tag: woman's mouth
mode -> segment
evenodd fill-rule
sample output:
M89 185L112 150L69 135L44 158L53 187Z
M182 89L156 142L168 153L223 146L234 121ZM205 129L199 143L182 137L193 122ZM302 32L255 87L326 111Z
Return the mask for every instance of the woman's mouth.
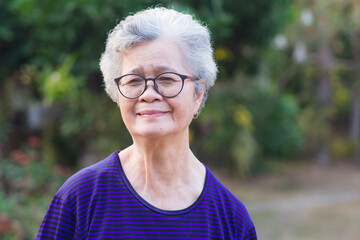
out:
M150 110L144 110L146 111L141 111L136 114L143 117L157 117L165 115L168 112L166 111Z

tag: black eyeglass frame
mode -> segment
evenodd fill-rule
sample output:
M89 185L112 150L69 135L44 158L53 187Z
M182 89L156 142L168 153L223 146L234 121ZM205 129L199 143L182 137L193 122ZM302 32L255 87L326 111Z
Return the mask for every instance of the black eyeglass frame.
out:
M183 89L184 85L184 81L187 79L192 80L190 81L195 81L199 80L198 78L181 74L173 72L164 72L159 74L153 78L146 78L141 75L137 74L126 74L114 79L114 81L116 84L119 91L125 98L132 99L136 99L138 98L146 91L147 87L147 82L149 81L153 81L156 92L162 96L167 98L171 98L175 97L180 94ZM182 84L181 88L177 94L171 96L167 96L161 93L160 92L156 83L156 79L163 74L173 74L177 75L181 78L182 82ZM124 76L135 75L141 77L145 82L145 87L143 91L136 97L128 97L126 96L121 92L119 84L120 84L120 81Z

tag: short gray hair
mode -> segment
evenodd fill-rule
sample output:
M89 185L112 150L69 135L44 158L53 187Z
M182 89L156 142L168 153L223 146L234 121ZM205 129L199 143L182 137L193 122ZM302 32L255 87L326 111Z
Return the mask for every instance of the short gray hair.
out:
M199 113L204 105L207 98L209 89L214 85L216 79L217 67L213 57L213 50L210 39L210 33L208 28L188 14L183 14L172 9L168 9L161 7L157 7L141 11L131 16L127 17L122 21L109 33L105 50L101 57L100 66L103 75L106 92L114 102L118 103L118 93L114 80L121 72L121 59L125 52L132 47L138 44L157 39L163 36L171 36L178 42L182 50L186 63L190 68L192 76L205 81L205 92L203 100L200 106ZM202 91L202 84L195 80L195 94Z

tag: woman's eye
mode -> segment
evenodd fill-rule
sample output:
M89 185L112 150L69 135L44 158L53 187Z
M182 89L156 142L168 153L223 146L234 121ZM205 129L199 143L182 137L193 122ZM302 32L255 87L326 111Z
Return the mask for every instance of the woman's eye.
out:
M134 86L142 84L144 80L139 78L133 78L135 79L130 79L123 82L123 85L129 85Z
M163 78L158 78L157 81L159 83L172 83L176 81L175 79L168 77L161 77Z

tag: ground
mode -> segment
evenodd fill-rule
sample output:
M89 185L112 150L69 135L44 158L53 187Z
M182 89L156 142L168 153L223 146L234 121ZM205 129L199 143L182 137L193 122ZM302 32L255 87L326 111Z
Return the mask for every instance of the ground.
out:
M254 222L260 239L271 240L320 240L324 239L329 240L355 240L360 239L360 166L342 163L335 163L326 166L306 163L293 163L291 164L280 164L276 173L248 179L230 178L218 172L220 179L247 207Z

